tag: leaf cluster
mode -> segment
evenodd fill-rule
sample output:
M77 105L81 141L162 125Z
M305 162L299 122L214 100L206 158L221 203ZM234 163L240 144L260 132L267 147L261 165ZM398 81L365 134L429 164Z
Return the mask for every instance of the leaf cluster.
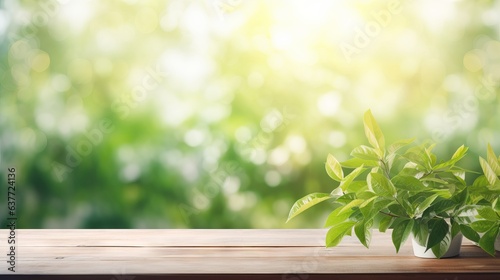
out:
M477 219L469 225L471 226L465 229L464 234L467 238L478 243L481 248L490 254L494 256L495 252L494 243L500 232L500 157L496 156L491 146L488 143L486 160L480 156L479 160L483 174L476 179L470 189L472 202L476 205Z
M324 224L329 228L326 237L326 247L337 246L344 236L354 234L364 246L369 247L373 228L383 232L392 228L392 240L397 252L410 235L420 244L433 251L438 258L446 253L454 236L460 233L473 240L487 244L482 248L491 253L492 240L486 239L498 234L499 212L500 201L490 193L500 188L500 160L494 155L488 156L488 160L480 161L486 175L476 181L476 200L485 205L476 210L483 219L481 223L487 230L481 239L478 233L479 221L472 222L476 214L475 204L471 204L470 188L465 181L465 175L468 171L455 165L467 154L468 147L461 145L449 159L439 161L433 151L435 143L414 144L414 139L403 139L386 146L385 138L370 110L364 114L364 129L369 145L361 145L352 150L350 159L340 163L333 155L329 154L325 164L326 171L330 178L337 182L331 193L314 193L301 198L293 206L288 217L288 221L310 207L327 200L333 201L334 208ZM481 185L487 183L488 191Z

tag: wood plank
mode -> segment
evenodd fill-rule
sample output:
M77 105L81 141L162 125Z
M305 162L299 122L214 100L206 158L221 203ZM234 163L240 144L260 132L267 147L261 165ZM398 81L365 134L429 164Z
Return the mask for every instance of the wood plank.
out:
M310 255L312 256L292 256L275 258L253 257L213 257L165 258L129 259L119 260L84 260L80 259L75 260L67 259L50 260L42 259L31 261L21 261L18 266L17 274L111 274L120 273L133 275L142 274L234 274L242 273L247 274L341 274L408 273L456 273L491 272L500 273L497 261L493 259L477 258L463 258L435 260L429 259L421 259L410 256L386 257L360 256L345 256L327 257Z
M165 230L155 229L151 230L135 229L115 229L107 230L77 229L64 230L52 229L21 229L17 231L18 246L50 246L54 247L65 246L160 246L182 247L203 246L224 246L228 247L235 246L239 247L266 246L282 246L293 247L314 246L323 247L326 229L234 229L230 230L216 229L169 229ZM378 244L392 246L390 239L390 232L384 233L373 231L372 245ZM347 236L340 246L360 245L359 241L354 238ZM9 235L7 230L1 229L0 234L0 248L7 245L6 237ZM471 244L468 240L464 239L464 244Z
M201 257L255 257L270 258L294 256L316 256L320 254L326 257L347 257L368 256L375 257L380 256L391 257L412 256L412 250L410 244L406 244L401 248L399 253L396 253L394 248L380 245L371 246L367 249L361 246L339 246L334 248L312 247L131 247L127 246L121 247L116 246L108 247L37 247L19 247L17 251L17 255L22 257L23 261L43 258L58 259L84 259L105 260L130 259L130 255L134 258L178 258ZM469 245L462 245L462 257L472 258L475 257L484 257L489 258L481 249L476 246ZM6 256L2 256L2 260L6 260Z
M398 254L381 246L373 247L369 249L346 247L327 248L315 247L222 247L184 247L180 248L160 247L101 247L97 248L89 247L59 247L55 248L39 247L22 247L17 251L18 255L23 257L23 261L32 260L36 260L42 258L57 260L61 259L82 260L119 260L157 258L183 258L206 257L210 258L217 257L223 258L242 257L268 258L287 257L307 257L311 256L316 257L376 257L380 256L389 257L413 257L411 249L409 245L405 245ZM496 260L485 254L482 250L475 246L463 246L461 256L461 258L482 258Z
M176 246L180 247L187 246L324 246L324 237L327 230L309 229L236 229L232 230L214 229L155 229L151 230L137 229L112 229L108 230L76 229L63 230L55 229L21 229L16 231L20 246L124 246L124 243L128 246ZM8 235L8 231L1 229L0 234L0 246L5 245L7 241L3 241Z
M62 258L56 259L41 258L33 260L21 260L18 266L18 273L26 273L45 274L49 273L60 274L105 274L121 271L131 274L166 273L194 274L213 273L220 274L243 273L340 273L389 273L456 272L499 272L498 263L494 258L468 258L444 259L439 261L428 259L418 259L409 255L387 257L361 256L326 256L319 252L319 254L273 257L258 256L254 257L241 255L237 256L225 256L201 255L185 257L174 256L170 257L159 256L155 257L118 258Z
M167 259L180 258L194 258L198 257L217 258L248 257L269 259L272 258L280 258L294 256L319 256L320 254L325 257L356 257L361 255L366 256L397 256L394 250L389 250L385 247L377 246L369 250L365 248L360 248L354 251L351 247L337 248L307 247L200 247L120 247L100 247L96 249L95 247L20 247L16 254L21 257L23 261L35 261L42 258L46 259L55 260L63 259L68 260L94 260L98 261L125 260L129 260L133 258L148 259L163 258ZM411 255L411 248L407 246L398 254L402 256Z

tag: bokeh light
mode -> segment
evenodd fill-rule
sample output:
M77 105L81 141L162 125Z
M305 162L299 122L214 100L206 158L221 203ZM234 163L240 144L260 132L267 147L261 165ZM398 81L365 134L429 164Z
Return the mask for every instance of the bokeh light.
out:
M354 147L365 143L362 125L362 113L370 108L390 141L413 137L420 141L432 140L439 143L437 153L450 153L463 144L470 147L470 160L463 163L470 169L477 169L477 158L489 143L500 152L500 16L500 1L304 1L244 1L222 0L190 1L177 0L75 1L50 0L44 1L7 0L0 2L0 162L3 177L7 167L15 166L18 170L20 228L253 228L320 227L329 204L318 208L288 224L284 223L290 207L296 199L310 192L329 192L333 184L324 171L325 155L332 153L345 160ZM0 200L0 208L4 209L6 200Z

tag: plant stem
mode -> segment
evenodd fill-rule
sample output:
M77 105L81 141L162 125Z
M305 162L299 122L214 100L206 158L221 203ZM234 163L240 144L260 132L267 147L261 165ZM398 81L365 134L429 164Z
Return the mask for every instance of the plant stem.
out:
M384 211L379 211L379 213L392 217L396 218L400 217L400 216L390 213L382 212Z

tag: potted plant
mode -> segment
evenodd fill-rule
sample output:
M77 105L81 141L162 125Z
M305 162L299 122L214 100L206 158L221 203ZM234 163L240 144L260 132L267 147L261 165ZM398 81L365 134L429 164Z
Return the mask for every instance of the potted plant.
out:
M480 247L491 255L495 255L495 250L500 251L500 163L500 157L496 156L491 146L488 143L486 160L480 156L479 161L483 174L475 180L471 188L471 197L472 201L477 207L477 220L471 223L470 227L473 229L466 237L478 243ZM481 234L474 234L474 231Z
M467 148L463 146L459 147L450 159L440 162L432 151L435 145L430 143L413 145L414 139L399 140L386 147L384 136L371 112L367 111L364 116L364 130L370 146L362 145L354 149L349 160L340 163L333 155L329 154L325 165L327 174L336 182L331 193L312 193L296 201L290 211L288 221L309 208L323 201L329 200L333 202L334 209L325 221L325 227L329 227L326 237L326 247L337 246L344 236L354 234L364 246L369 247L372 229L375 228L384 233L388 228L392 228L392 240L397 253L410 235L413 237L414 253L422 257L450 257L458 254L461 242L462 224L465 230L476 233L474 229L468 226L474 215L472 206L468 204L469 199L468 188L465 181L465 170L455 165L461 159L466 155ZM420 255L418 246L424 246ZM449 250L452 244L459 247Z

